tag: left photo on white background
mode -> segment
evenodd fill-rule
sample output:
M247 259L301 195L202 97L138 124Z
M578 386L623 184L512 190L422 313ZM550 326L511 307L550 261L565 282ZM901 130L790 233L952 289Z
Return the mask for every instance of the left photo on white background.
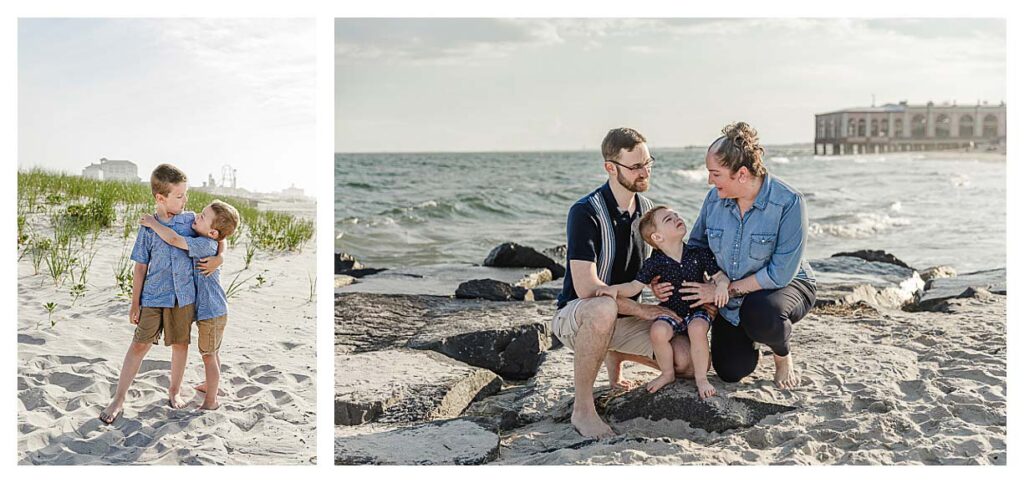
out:
M18 461L20 465L235 464L316 464L316 189L314 184L316 33L315 19L23 19L18 20L17 308L18 374Z

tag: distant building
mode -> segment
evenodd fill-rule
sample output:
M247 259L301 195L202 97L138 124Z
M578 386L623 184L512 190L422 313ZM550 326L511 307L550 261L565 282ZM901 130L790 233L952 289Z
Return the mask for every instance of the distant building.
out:
M94 163L84 168L82 172L82 176L88 178L106 180L116 180L136 182L141 181L137 173L137 166L132 162L125 160L109 160L105 158L101 158L98 164Z
M304 199L305 197L304 190L301 188L295 187L293 183L289 188L283 189L281 192L281 197L287 199Z
M973 106L936 105L932 102L922 105L909 105L905 100L897 104L847 109L815 115L816 125L814 150L816 154L830 154L855 154L888 152L960 149L982 149L1005 150L1006 138L1006 104L992 105L983 102Z

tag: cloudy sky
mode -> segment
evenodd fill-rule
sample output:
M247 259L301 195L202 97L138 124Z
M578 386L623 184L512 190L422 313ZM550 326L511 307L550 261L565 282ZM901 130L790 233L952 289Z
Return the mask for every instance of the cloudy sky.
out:
M954 101L972 105L982 99L997 104L1006 98L1006 21L977 19L431 19L337 19L335 26L335 147L337 152L596 149L608 128L624 125L639 129L656 146L704 145L714 138L722 125L737 119L753 123L767 143L812 142L815 113L860 106L904 100L914 103Z
M196 186L211 173L219 180L223 164L237 168L239 186L260 191L277 191L293 183L312 195L315 185L310 178L315 166L315 22L310 19L21 19L18 24L19 100L19 169L39 166L79 174L83 167L103 157L136 161L143 180L158 163L170 162L184 169Z

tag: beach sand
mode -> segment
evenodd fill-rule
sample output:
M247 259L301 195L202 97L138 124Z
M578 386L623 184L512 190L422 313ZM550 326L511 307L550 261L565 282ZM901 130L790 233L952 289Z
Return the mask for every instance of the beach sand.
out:
M249 269L244 270L244 239L227 251L220 279L226 289L240 272L239 281L249 278L237 294L229 299L229 316L221 350L223 398L217 411L198 411L203 395L191 388L205 379L194 327L182 394L189 404L182 410L167 407L166 389L169 381L170 349L161 343L150 350L126 400L124 414L110 427L96 418L112 398L125 353L132 340L134 328L128 321L129 299L118 294L114 271L126 242L129 250L135 234L124 240L119 230L106 230L98 239L85 295L73 303L68 280L58 289L43 265L37 275L27 254L18 262L18 460L20 464L304 464L315 463L315 368L315 299L310 301L310 279L316 276L315 250L309 242L301 252L276 253L257 252ZM44 303L56 302L52 328ZM257 288L255 275L262 272L265 282ZM39 232L46 229L34 218L29 220Z

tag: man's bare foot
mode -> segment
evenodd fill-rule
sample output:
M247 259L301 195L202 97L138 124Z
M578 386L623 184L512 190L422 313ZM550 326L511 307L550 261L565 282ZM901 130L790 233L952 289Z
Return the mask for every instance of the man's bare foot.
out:
M789 355L782 357L774 354L774 360L776 369L774 379L776 386L783 389L790 389L798 386L800 382L793 365L793 357L791 352Z
M588 415L583 415L579 414L574 411L571 417L571 422L574 427L581 435L585 437L601 439L611 437L615 435L614 431L595 413Z
M211 405L207 405L205 402L198 408L201 410L215 410L219 408L220 407L220 403L215 403Z
M169 395L168 404L171 408L175 409L179 409L183 407L187 404L185 400L178 394L173 395Z
M674 382L675 378L674 374L670 372L666 373L662 373L659 377L652 381L648 383L646 387L649 392L653 393L657 391L667 384Z
M207 386L206 382L204 382L193 387L198 392L206 393L207 391ZM217 395L220 396L224 396L226 395L225 391L221 388L218 388Z
M703 400L716 395L716 390L712 384L706 379L701 380L699 379L695 381L697 388L699 397Z

